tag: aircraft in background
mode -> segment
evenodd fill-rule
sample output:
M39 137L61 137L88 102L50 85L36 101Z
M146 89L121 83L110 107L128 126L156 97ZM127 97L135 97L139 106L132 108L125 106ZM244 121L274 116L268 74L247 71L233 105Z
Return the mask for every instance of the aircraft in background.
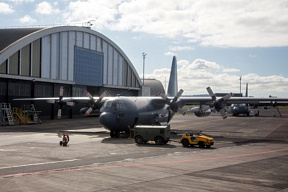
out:
M217 98L210 87L207 87L207 91L211 97L181 97L183 90L181 89L177 92L178 87L177 72L177 66L176 57L174 56L173 58L169 82L168 95L160 93L158 97L126 97L122 96L114 97L106 97L107 93L106 91L99 97L93 97L89 92L85 92L87 97L63 97L63 91L62 96L60 91L60 98L32 98L14 99L17 100L33 101L38 100L46 100L50 103L58 103L59 105L58 116L61 117L61 111L65 105L70 106L76 105L74 103L81 102L88 103L90 107L83 108L79 111L88 115L94 110L100 110L100 114L99 121L104 127L110 131L110 137L119 137L120 132L127 132L134 128L137 125L158 125L162 123L169 123L177 111L185 116L186 111L181 108L185 105L200 105L200 107L195 109L195 116L202 117L210 115L209 110L213 109L219 112L223 119L228 118L224 107L234 104L258 104L261 102L283 102L288 104L288 98L261 98L239 97L233 97L232 92L223 97Z

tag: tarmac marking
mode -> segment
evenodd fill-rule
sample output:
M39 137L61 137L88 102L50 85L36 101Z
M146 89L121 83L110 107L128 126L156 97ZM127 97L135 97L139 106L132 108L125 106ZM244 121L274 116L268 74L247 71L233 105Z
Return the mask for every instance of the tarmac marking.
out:
M15 168L24 167L39 165L53 164L58 163L66 162L70 162L80 160L78 159L73 159L69 160L58 161L48 162L38 163L30 164L20 165L12 166L4 167L0 167L0 170L3 169Z
M194 125L202 124L216 121L223 121L223 119L221 118L213 120L212 120L201 122L195 123L191 123L180 126L176 126L178 125L174 126L179 129L180 128L181 128Z
M174 161L155 162L147 163L121 165L110 166L96 167L76 168L56 170L52 170L36 172L19 173L17 174L0 175L0 178L5 178L18 176L35 175L41 175L55 173L62 173L69 172L82 171L95 170L100 169L98 170L107 169L120 168L127 167L131 167L155 165L167 164L182 163L190 162L203 161L207 161L224 159L239 158L253 156L265 154L288 151L288 148L287 148L276 150L270 151L266 151L254 153L238 155L216 157L199 159L193 159Z

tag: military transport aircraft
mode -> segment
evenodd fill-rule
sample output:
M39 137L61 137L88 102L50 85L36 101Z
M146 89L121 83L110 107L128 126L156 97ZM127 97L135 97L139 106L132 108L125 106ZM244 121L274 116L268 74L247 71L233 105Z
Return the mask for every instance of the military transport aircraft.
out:
M110 130L110 137L119 137L120 132L127 132L134 128L137 125L149 125L167 123L172 119L174 114L178 112L184 115L186 112L181 108L185 105L197 105L204 106L196 109L195 114L199 117L207 116L211 113L206 112L212 108L220 113L223 119L227 118L225 108L227 105L243 103L250 104L256 104L260 102L284 102L288 104L288 98L260 98L238 97L233 97L232 93L230 93L221 98L217 98L210 87L206 87L210 97L180 97L184 91L181 89L177 94L177 75L176 58L174 55L169 82L173 82L171 88L169 85L168 93L169 97L161 92L158 97L126 97L122 96L114 97L105 97L108 92L104 92L100 97L93 97L89 92L85 92L87 97L63 97L63 91L59 98L32 98L14 99L17 100L48 100L49 103L58 103L59 105L58 116L61 117L61 110L65 105L72 106L78 102L88 102L90 106L89 108L82 108L81 112L88 116L92 110L100 110L100 114L99 121L106 129Z

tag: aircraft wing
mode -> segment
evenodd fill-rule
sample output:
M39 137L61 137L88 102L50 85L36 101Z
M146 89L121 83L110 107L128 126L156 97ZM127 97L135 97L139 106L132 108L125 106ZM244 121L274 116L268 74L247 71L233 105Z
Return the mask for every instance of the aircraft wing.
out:
M228 99L227 98L226 103L227 105L236 104L244 104L242 103L249 104L268 105L274 104L278 105L288 105L288 98L263 98L245 97L232 97ZM185 104L186 105L208 105L213 103L213 100L209 97L180 97L180 98ZM222 98L216 98L216 100L220 100Z

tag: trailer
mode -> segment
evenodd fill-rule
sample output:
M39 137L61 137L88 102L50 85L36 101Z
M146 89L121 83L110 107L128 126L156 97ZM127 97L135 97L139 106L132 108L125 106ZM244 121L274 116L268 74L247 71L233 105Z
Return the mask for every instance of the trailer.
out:
M146 143L149 141L156 141L154 142L158 145L167 144L170 138L171 134L170 130L170 126L169 124L167 125L141 125L135 126L134 131L134 138L136 143L139 144Z

